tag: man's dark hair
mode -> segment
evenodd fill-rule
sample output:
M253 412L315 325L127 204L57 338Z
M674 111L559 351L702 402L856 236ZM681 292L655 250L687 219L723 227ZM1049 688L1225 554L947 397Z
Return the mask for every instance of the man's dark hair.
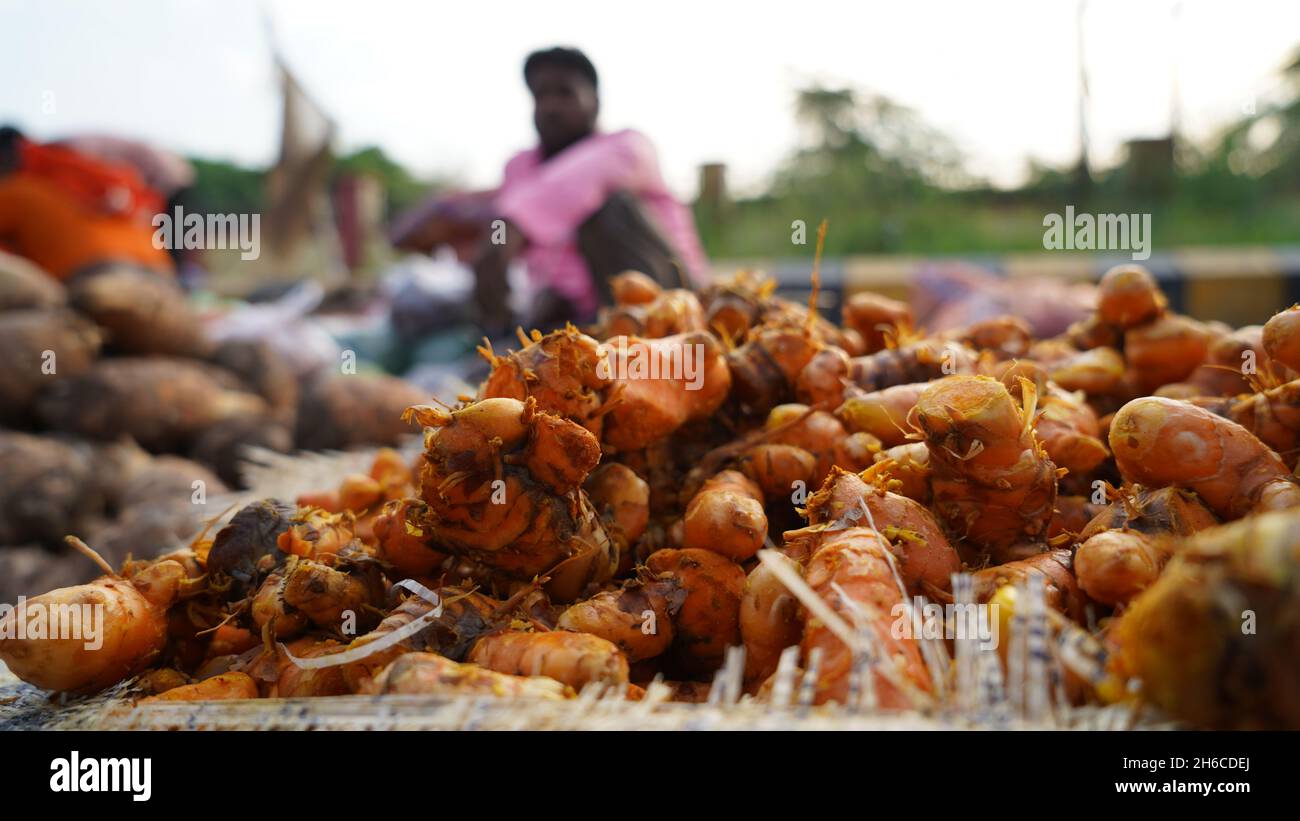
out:
M0 127L0 151L14 150L24 135L17 129L11 126Z
M17 167L19 162L18 156L19 146L24 136L19 130L10 126L2 126L0 130L0 172L7 173Z
M589 59L578 49L563 47L554 47L549 49L539 50L529 54L525 61L523 71L526 83L531 82L532 75L537 69L547 66L571 69L577 71L589 80L593 87L599 87L596 69Z

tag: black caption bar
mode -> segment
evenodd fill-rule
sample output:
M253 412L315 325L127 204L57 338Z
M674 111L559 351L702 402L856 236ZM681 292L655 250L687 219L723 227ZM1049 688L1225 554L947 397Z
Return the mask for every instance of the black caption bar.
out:
M703 733L527 733L221 732L119 733L44 732L0 734L6 801L53 810L93 804L190 810L220 798L233 808L262 797L279 805L330 810L349 790L380 790L390 799L428 799L432 790L440 803L464 801L469 809L486 796L508 794L521 798L556 790L585 790L566 778L596 777L604 801L669 789L674 778L706 777L711 788L692 793L729 811L751 801L761 811L776 789L797 800L827 800L797 788L800 783L838 784L840 802L854 792L932 797L930 807L976 797L996 781L998 796L1062 800L1080 806L1195 800L1225 807L1275 800L1293 791L1289 735L1269 733L1045 732Z

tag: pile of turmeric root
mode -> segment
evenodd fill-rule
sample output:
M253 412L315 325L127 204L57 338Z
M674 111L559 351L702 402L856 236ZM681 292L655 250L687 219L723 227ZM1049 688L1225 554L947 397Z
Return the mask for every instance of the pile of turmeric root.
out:
M1066 673L1060 693L1073 704L1138 702L1197 727L1300 727L1300 484L1293 473L1300 450L1300 306L1239 331L1177 315L1145 269L1122 265L1101 279L1096 314L1058 338L1034 339L1022 321L1008 316L936 335L914 327L908 305L870 293L848 298L839 327L750 273L701 293L664 289L634 271L615 279L615 304L594 328L521 335L518 351L482 350L492 369L475 396L409 407L405 418L424 429L424 450L414 464L383 450L370 471L290 502L267 499L248 506L183 551L111 568L98 581L28 599L25 605L103 604L104 636L96 650L73 638L15 636L16 612L0 620L0 657L21 679L55 691L88 692L137 676L154 701L392 693L566 699L592 686L636 700L658 679L684 702L704 698L720 669L730 667L746 696L773 699L782 668L796 667L816 704L869 704L883 710L939 708L950 694L952 636L934 642L903 629L916 601L950 604L969 593L1013 632L1031 580L1051 616L1044 646ZM1004 665L1017 636L1004 633L995 657Z

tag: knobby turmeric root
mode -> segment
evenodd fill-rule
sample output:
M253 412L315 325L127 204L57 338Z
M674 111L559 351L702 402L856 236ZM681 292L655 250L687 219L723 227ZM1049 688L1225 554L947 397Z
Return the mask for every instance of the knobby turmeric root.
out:
M744 680L748 689L754 691L777 670L781 653L787 648L798 644L803 634L803 622L798 601L773 571L766 565L760 563L748 574L742 595L739 614L741 638L746 651ZM779 561L785 563L793 574L802 575L803 566L783 554L778 553Z
M1270 359L1294 370L1300 370L1300 305L1293 306L1276 314L1264 325L1262 335L1262 344Z
M1057 470L1033 431L1036 389L1028 382L1023 410L1000 382L984 376L954 376L936 381L923 392L916 407L916 422L928 446L934 511L954 535L975 548L992 556L995 562L1016 557L1016 547L1043 539L1052 518L1057 489Z
M502 674L471 664L462 664L438 655L429 653L408 653L394 660L367 684L362 693L373 694L439 695L445 696L460 695L488 696L498 698L527 698L555 701L571 698L574 694L571 688L557 681L541 677L526 677Z
M124 575L108 574L88 584L58 589L19 602L17 607L0 607L0 658L14 674L28 682L47 689L74 692L96 692L145 669L160 658L169 640L167 610L172 604L194 592L199 581L193 578L197 568L188 554L179 554L148 562L138 562L126 567Z
M1147 271L1124 265L1103 277L1096 311L1055 338L1034 339L1023 320L1002 315L932 334L915 329L909 307L871 294L848 295L841 330L807 306L776 296L774 282L746 272L695 295L627 271L611 283L617 304L593 330L522 335L518 352L482 351L493 368L473 400L412 406L404 416L427 429L415 465L393 449L288 505L269 498L249 504L182 551L105 568L101 580L27 600L24 615L0 611L0 655L19 676L52 689L89 692L135 676L156 701L397 693L566 699L595 684L634 700L658 677L679 701L730 700L738 645L744 646L743 690L761 700L790 684L793 662L814 702L924 709L953 695L941 640L912 634L914 602L950 603L969 594L996 609L1003 651L978 661L1002 665L1009 684L1039 636L1065 670L1046 687L1072 704L1140 697L1195 726L1296 726L1295 551L1300 482L1292 472L1300 449L1300 307L1239 330L1174 314ZM44 543L127 498L89 472L27 470L6 486L0 519L27 533L34 491L60 498L40 513ZM96 650L29 618L39 606L103 609ZM196 420L213 410L196 381L185 398ZM299 420L316 418L316 394L292 392ZM29 587L28 574L0 551L0 572ZM237 391L222 391L224 413L251 408ZM279 405L275 385L258 382L257 403ZM1028 582L1046 592L1046 636ZM381 405L421 401L392 385Z
M1074 559L1074 567L1080 587L1092 600L1111 605L1125 604L1155 582L1171 554L1170 548L1161 541L1144 533L1122 530L1106 530L1091 537L1080 545Z
M846 302L842 310L843 324L856 330L861 336L865 345L864 353L874 353L885 348L890 341L897 341L904 332L909 332L914 325L911 308L905 303L872 293L853 294Z
M1290 510L1263 514L1200 532L1183 543L1158 580L1132 603L1109 633L1115 649L1110 658L1111 671L1119 683L1112 691L1117 699L1129 691L1122 684L1133 677L1139 681L1141 697L1156 704L1175 717L1199 727L1249 729L1300 729L1300 673L1295 662L1300 648L1300 627L1295 618L1300 565L1300 511Z
M1194 491L1215 514L1228 519L1238 518L1252 511L1278 510L1300 505L1300 488L1280 457L1240 425L1186 402L1156 397L1147 397L1129 402L1115 414L1108 437L1120 471L1126 480L1151 487L1177 486Z
M901 347L882 350L874 354L852 359L849 380L863 391L873 392L900 385L929 381L947 376L973 373L978 358L975 352L962 344L931 339L910 343Z
M913 500L867 483L861 476L836 468L821 489L809 498L807 510L810 526L807 530L829 530L866 527L879 533L895 557L900 575L909 589L949 590L952 574L961 571L961 561L934 516L923 506ZM802 531L785 534L787 543L796 538Z
M606 343L608 350L603 365L612 382L610 393L610 405L601 442L618 451L638 450L665 439L688 422L704 419L717 410L726 399L732 384L732 375L718 340L706 331L696 331L658 339L618 337Z
M676 582L686 594L673 621L674 640L672 650L676 661L684 672L695 674L715 669L720 665L727 648L739 644L739 607L745 581L745 572L731 560L710 551L689 548L660 550L650 556L647 566L651 573Z
M1116 502L1093 518L1079 533L1080 544L1074 558L1074 569L1080 586L1093 600L1110 605L1125 605L1155 581L1172 554L1172 537L1185 537L1218 524L1218 520L1193 493L1176 488L1148 490L1133 486L1122 489Z
M402 576L421 576L431 573L446 562L447 554L432 547L432 533L426 529L430 514L427 503L416 499L401 499L388 502L374 522L373 527L379 557L390 565Z
M198 701L258 698L259 691L256 681L245 673L239 672L230 672L217 675L192 684L183 685L159 694L141 699L142 703L177 701Z
M498 356L488 347L480 348L480 352L493 368L479 391L479 399L506 398L520 400L535 399L540 410L562 417L585 427L597 438L601 436L605 395L611 380L601 372L602 355L598 341L570 327L543 336L535 332L532 339L523 338L525 345L520 351Z
M756 483L738 471L725 471L706 482L687 507L684 520L683 546L690 548L702 548L738 561L750 558L761 548L767 537L767 518L763 504L763 493Z
M664 290L643 274L629 272L615 277L611 282L616 302L616 306L602 311L598 337L605 339L620 336L635 336L643 338L660 338L691 331L702 330L706 327L704 310L698 298L693 292L683 289Z
M628 660L612 642L594 635L560 630L547 632L506 631L481 637L469 655L470 662L499 673L555 679L579 692L591 682L624 688L628 682Z
M791 403L774 407L766 420L766 428L771 432L767 439L770 443L793 445L813 455L817 459L812 479L819 485L835 466L856 471L864 469L873 463L875 455L882 449L881 441L869 432L848 432L843 423L830 412L813 409L806 405Z
M850 396L835 411L836 416L844 422L846 428L852 431L869 433L879 439L885 449L908 443L911 430L907 421L922 391L927 387L929 383L907 383L886 388L882 390Z
M1073 569L1073 559L1069 550L1062 549L1037 554L1030 557L987 568L974 574L974 591L979 601L987 601L1000 589L1007 585L1023 582L1032 576L1041 578L1044 584L1046 604L1077 622L1082 622L1087 603L1079 588Z
M422 495L429 508L428 530L439 545L507 576L524 580L550 572L557 581L552 596L571 599L588 583L610 578L620 564L617 551L580 486L599 459L599 446L592 434L577 423L537 410L536 400L485 399L449 413L428 406L410 409L412 416L433 429L426 434L426 457L421 476Z
M1151 275L1142 265L1121 265L1107 271L1099 285L1097 316L1101 321L1126 329L1138 326L1154 320L1165 312L1168 302Z
M571 605L557 620L558 629L594 635L612 642L633 662L656 657L666 652L675 638L674 621L687 597L687 591L675 574L667 573L661 576L643 568L637 577L627 582L618 590L604 591L591 598Z
M815 614L807 615L800 645L805 666L816 650L822 653L815 694L816 703L847 702L851 689L855 658L868 651L876 661L869 669L878 705L886 709L902 709L916 706L933 688L916 640L897 636L893 628L903 611L904 595L895 572L888 543L878 534L861 526L846 529L820 531L808 562L804 580L829 609L872 645L855 653L850 645Z

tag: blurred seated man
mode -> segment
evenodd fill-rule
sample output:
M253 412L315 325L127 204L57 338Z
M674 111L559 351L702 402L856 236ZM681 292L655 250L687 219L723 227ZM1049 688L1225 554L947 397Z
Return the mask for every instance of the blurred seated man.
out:
M27 258L61 281L80 272L107 263L124 262L170 274L174 267L166 249L155 247L150 219L163 205L162 198L143 183L134 169L106 164L65 147L32 143L11 127L0 129L0 248Z
M566 321L592 321L599 305L612 303L608 278L627 269L638 269L668 286L706 282L705 260L690 212L668 191L651 141L635 131L598 132L599 99L595 69L586 56L573 48L554 48L529 54L524 63L524 80L533 96L533 125L537 127L538 145L510 158L495 200L495 209L504 226L502 233L490 233L475 264L477 305L486 329L501 330L508 323L506 269L515 256L523 255L535 294L530 325L549 328Z
M596 69L579 50L555 48L530 54L524 65L524 78L534 99L534 121L540 144L517 154L505 166L503 181L492 204L498 230L489 230L475 262L475 297L485 331L503 333L509 327L507 268L513 259L523 256L532 290L532 313L526 320L530 327L552 328L566 321L591 322L599 306L612 303L608 278L627 269L638 269L670 287L705 283L706 263L690 211L669 192L660 172L655 149L645 136L631 129L606 134L597 130L599 104Z

